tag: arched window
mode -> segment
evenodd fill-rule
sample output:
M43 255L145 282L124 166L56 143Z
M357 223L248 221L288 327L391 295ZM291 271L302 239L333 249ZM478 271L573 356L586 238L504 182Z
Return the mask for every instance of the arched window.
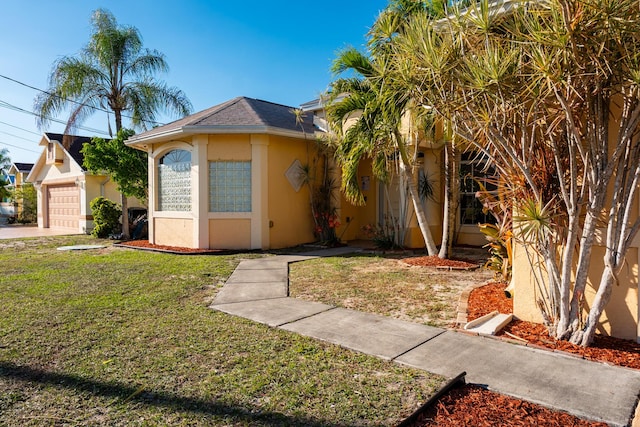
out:
M158 211L191 211L191 153L185 150L175 149L170 151L160 158L158 166Z

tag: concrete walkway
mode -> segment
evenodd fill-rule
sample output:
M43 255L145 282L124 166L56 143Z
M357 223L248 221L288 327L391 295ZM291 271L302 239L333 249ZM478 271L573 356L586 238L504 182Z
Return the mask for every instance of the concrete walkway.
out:
M48 236L71 235L81 233L75 233L72 231L63 231L47 228L40 228L35 225L7 224L0 223L0 240L7 239L13 239L37 237Z
M324 256L335 256L357 251L352 248L337 248L306 253L302 255L280 256L242 261L218 294L211 307L216 310L336 344L354 350L451 378L466 370L467 382L485 385L491 390L564 411L588 419L605 422L614 426L627 426L632 420L640 391L640 371L593 362L560 353L513 344L496 339L473 336L459 332L422 325L288 297L288 263Z

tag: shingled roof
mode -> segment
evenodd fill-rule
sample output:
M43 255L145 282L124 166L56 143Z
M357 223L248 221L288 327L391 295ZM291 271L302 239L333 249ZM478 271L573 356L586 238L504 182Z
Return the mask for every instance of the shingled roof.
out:
M261 100L245 97L238 97L231 100L165 125L134 136L128 140L128 144L150 139L164 135L204 133L301 133L314 134L316 130L311 116L304 117L302 123L298 123L292 107Z
M13 164L18 172L25 173L26 173L30 172L34 165L33 163L22 163L14 162Z

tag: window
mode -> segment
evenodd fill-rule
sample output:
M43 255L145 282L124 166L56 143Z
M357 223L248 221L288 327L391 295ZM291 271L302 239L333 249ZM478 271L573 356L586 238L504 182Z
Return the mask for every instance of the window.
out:
M191 211L191 153L185 150L172 150L160 158L158 168L158 211Z
M480 223L495 223L496 221L493 215L489 212L484 213L482 204L475 194L482 189L480 184L488 191L495 194L497 190L496 181L496 173L494 168L488 165L485 160L479 159L476 153L463 153L460 165L460 223L463 225L474 225Z
M251 161L215 161L209 163L209 212L251 212Z

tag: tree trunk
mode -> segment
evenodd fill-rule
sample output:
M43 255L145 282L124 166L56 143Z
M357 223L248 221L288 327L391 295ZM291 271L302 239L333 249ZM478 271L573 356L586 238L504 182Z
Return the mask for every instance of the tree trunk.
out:
M457 159L457 155L453 141L445 144L444 152L445 156L444 160L445 194L443 213L442 243L440 248L439 257L444 259L450 257L454 241L457 203L454 203L457 195L458 181L457 177L458 173Z
M128 210L128 203L127 196L123 193L121 193L122 220L122 235L124 239L129 239L130 237L129 223ZM116 128L117 133L121 130L122 126L122 111L115 109L114 112Z
M612 291L612 286L616 279L613 271L610 266L606 266L601 278L597 293L590 310L584 328L575 332L571 335L570 342L586 347L590 345L593 341L600 317L610 298Z
M401 152L400 161L400 168L404 177L407 181L407 184L414 208L419 226L424 239L428 255L430 256L434 256L438 254L438 250L433 239L422 204L414 177L414 176L406 162L405 155L404 157Z
M451 185L452 183L450 165L450 151L449 144L445 144L444 155L444 197L442 232L442 237L440 249L438 256L444 259L449 257L449 239L450 235L449 231L450 227L450 217L449 212L451 209L452 193L452 189Z
M129 239L130 237L129 223L128 210L128 203L127 196L122 193L121 194L122 219L122 234L124 239Z

